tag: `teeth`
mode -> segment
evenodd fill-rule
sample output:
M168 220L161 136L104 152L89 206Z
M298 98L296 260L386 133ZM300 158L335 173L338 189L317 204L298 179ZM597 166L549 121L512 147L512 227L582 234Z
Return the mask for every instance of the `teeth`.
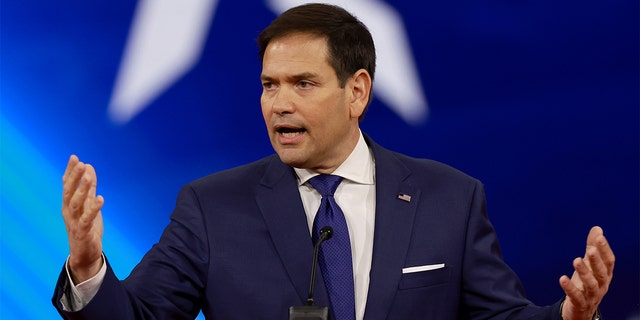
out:
M283 132L281 133L284 137L288 137L289 138L297 136L300 133L298 132Z

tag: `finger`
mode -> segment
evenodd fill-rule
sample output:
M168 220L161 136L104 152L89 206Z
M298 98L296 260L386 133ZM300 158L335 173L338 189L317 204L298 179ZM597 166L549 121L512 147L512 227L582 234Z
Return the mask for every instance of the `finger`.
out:
M90 204L88 209L81 217L81 219L82 223L89 227L94 223L94 221L100 212L104 204L104 198L101 196L97 196Z
M96 197L97 181L97 177L95 173L95 170L92 165L88 164L86 166L85 176L83 179L82 183L86 183L83 189L86 188L86 195L85 199L83 203L83 213L80 219L86 221L93 221L92 217L94 216L94 202Z
M584 259L587 264L589 264L589 258L587 253L590 247L595 247L597 243L597 238L601 236L603 232L601 228L597 226L595 226L591 228L587 237L585 251L583 259Z
M68 209L70 214L72 218L78 218L82 214L85 207L86 201L92 201L88 197L89 191L93 183L94 183L95 177L85 172L80 180L79 185L76 190L73 194L70 200Z
M574 265L575 268L583 282L584 292L587 298L590 303L596 303L599 299L599 283L594 273L592 268L590 266L594 263L591 261L589 265L584 259L579 259ZM596 257L596 249L591 247L587 251L587 256L593 259L597 258Z
M604 235L602 235L596 239L596 246L603 262L606 267L608 277L612 277L614 265L615 265L615 256L611 247L610 246L608 241Z
M86 164L85 176L87 177L88 185L87 197L90 201L94 199L96 195L97 183L97 176L94 167L90 164Z
M75 193L78 187L80 180L84 173L86 169L84 163L78 161L73 167L68 175L65 180L63 186L63 206L68 206L69 203L72 197Z
M607 267L604 263L600 252L597 247L589 247L587 250L587 255L589 262L589 266L593 275L597 281L600 287L608 288L609 279Z
M75 166L79 161L78 157L75 155L71 155L68 161L68 162L67 166L63 175L63 183L66 181L67 177L68 177Z
M97 181L97 176L93 165L87 164L86 174L89 179L87 195L85 202L84 201L85 208L83 216L84 220L88 222L92 221L100 210L105 200L101 197L96 197Z
M568 299L570 299L574 305L579 306L586 306L586 301L585 297L583 293L579 288L575 286L572 280L568 276L564 275L559 279L560 285L565 293Z
M603 232L602 228L598 226L595 226L591 228L587 238L587 246L596 246L597 243L597 239L601 236L603 236Z
M98 212L101 211L102 208L104 204L104 197L100 195L98 195L93 203L93 206L92 211Z
M576 286L579 290L583 291L583 284L581 279L579 275L575 270L572 275L571 280L574 286Z

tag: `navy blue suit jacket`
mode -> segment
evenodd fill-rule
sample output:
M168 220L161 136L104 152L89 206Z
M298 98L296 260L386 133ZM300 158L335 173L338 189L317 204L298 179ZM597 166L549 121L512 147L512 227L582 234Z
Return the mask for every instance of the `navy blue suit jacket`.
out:
M313 247L294 172L274 155L250 164L214 174L192 182L182 188L169 224L161 237L126 280L119 281L109 266L103 283L94 299L79 312L62 312L59 300L68 285L63 271L52 300L64 318L73 319L193 319L201 309L208 319L287 319L289 306L302 304L307 297ZM385 149L366 138L376 162L376 210L373 255L365 320L400 319L560 319L559 303L546 307L533 306L524 296L519 279L503 261L494 230L486 215L484 190L480 182L448 166L429 160L411 158ZM315 300L318 305L328 305L327 293L319 272L316 281ZM402 268L443 263L445 267L436 270L403 274ZM398 194L411 195L410 202L399 199Z

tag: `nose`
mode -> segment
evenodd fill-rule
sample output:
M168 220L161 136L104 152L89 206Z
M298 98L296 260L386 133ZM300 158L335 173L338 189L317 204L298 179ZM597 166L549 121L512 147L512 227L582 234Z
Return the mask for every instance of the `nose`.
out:
M293 102L291 94L291 90L285 86L281 86L277 91L274 96L271 102L272 104L271 106L272 112L280 115L285 114L293 113L295 110L295 106Z

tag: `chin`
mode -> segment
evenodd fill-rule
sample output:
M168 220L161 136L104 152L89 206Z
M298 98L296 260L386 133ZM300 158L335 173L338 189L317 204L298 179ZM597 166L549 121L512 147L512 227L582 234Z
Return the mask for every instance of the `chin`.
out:
M300 165L305 162L305 160L299 148L297 148L290 146L285 146L273 143L272 146L274 150L277 154L282 162L288 165L292 166L296 166Z
M290 166L298 168L304 168L304 162L300 161L296 159L285 157L280 156L280 160L284 163Z
M305 168L305 165L306 161L305 161L287 151L279 151L277 150L276 152L282 162L290 166L298 168Z

